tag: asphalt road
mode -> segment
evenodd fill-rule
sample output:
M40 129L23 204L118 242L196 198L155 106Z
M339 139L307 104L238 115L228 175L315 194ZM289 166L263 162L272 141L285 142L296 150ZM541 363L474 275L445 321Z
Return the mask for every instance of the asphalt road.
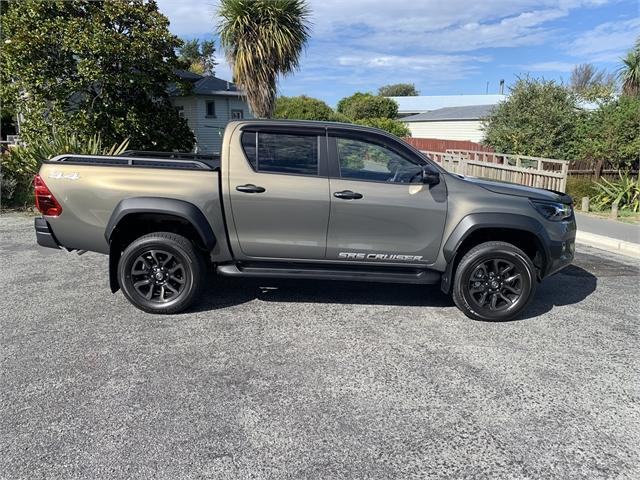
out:
M468 321L437 288L371 284L215 281L199 306L189 313L165 317L144 314L130 306L121 294L112 295L107 288L107 258L92 253L81 257L36 247L31 217L0 216L0 478L15 478L324 478L640 478L639 284L640 266L636 261L588 249L579 250L575 265L542 284L535 300L522 319L504 324Z

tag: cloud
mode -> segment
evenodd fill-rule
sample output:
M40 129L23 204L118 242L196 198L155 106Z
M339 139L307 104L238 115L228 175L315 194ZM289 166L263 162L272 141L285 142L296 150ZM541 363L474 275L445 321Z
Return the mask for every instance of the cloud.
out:
M170 30L175 34L179 36L193 37L202 36L209 34L214 34L217 22L215 14L217 2L212 0L156 0L158 4L160 11L170 19Z
M640 35L640 18L635 18L630 20L603 23L592 30L579 36L566 46L566 51L570 54L577 57L581 57L588 62L609 62L618 61L620 57L624 55L627 50L631 49L635 41Z
M576 64L575 62L551 61L546 62L541 62L525 65L518 66L525 71L534 72L560 72L564 73L572 71Z

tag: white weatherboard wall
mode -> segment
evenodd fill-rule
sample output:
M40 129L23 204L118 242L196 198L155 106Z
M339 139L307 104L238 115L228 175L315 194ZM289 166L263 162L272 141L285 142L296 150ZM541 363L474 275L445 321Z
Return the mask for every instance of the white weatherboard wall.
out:
M425 138L449 140L467 140L475 142L481 142L484 137L484 133L482 130L481 120L449 120L445 121L423 121L409 122L405 123L411 132L411 136L415 138Z
M240 97L228 95L200 95L184 97L172 97L173 106L182 106L184 110L184 116L197 139L197 145L199 153L221 153L222 135L228 122L232 120L231 115L231 110L243 110L243 118L252 118L247 105ZM215 101L215 117L207 117L206 105L208 101Z

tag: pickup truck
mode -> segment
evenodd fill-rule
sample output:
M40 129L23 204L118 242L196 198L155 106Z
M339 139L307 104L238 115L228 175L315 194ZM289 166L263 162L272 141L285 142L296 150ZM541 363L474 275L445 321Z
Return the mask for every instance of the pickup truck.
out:
M175 313L190 307L205 286L207 269L214 268L219 276L343 280L416 284L437 284L469 318L485 320L510 320L521 313L533 296L538 282L568 265L573 259L576 227L571 198L562 193L450 174L425 155L398 138L377 129L331 122L250 120L230 122L225 131L219 160L138 156L95 156L64 154L44 162L34 181L36 204L43 216L35 219L36 240L41 246L108 254L111 292L121 291L134 306L151 313Z

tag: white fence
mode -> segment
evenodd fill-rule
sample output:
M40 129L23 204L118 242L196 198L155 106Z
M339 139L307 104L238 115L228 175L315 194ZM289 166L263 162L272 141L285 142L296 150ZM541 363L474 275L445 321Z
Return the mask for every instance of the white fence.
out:
M423 152L439 163L447 170L454 173L513 183L517 183L522 185L565 192L569 165L568 161L536 157L464 150L449 150L445 152L423 151Z

